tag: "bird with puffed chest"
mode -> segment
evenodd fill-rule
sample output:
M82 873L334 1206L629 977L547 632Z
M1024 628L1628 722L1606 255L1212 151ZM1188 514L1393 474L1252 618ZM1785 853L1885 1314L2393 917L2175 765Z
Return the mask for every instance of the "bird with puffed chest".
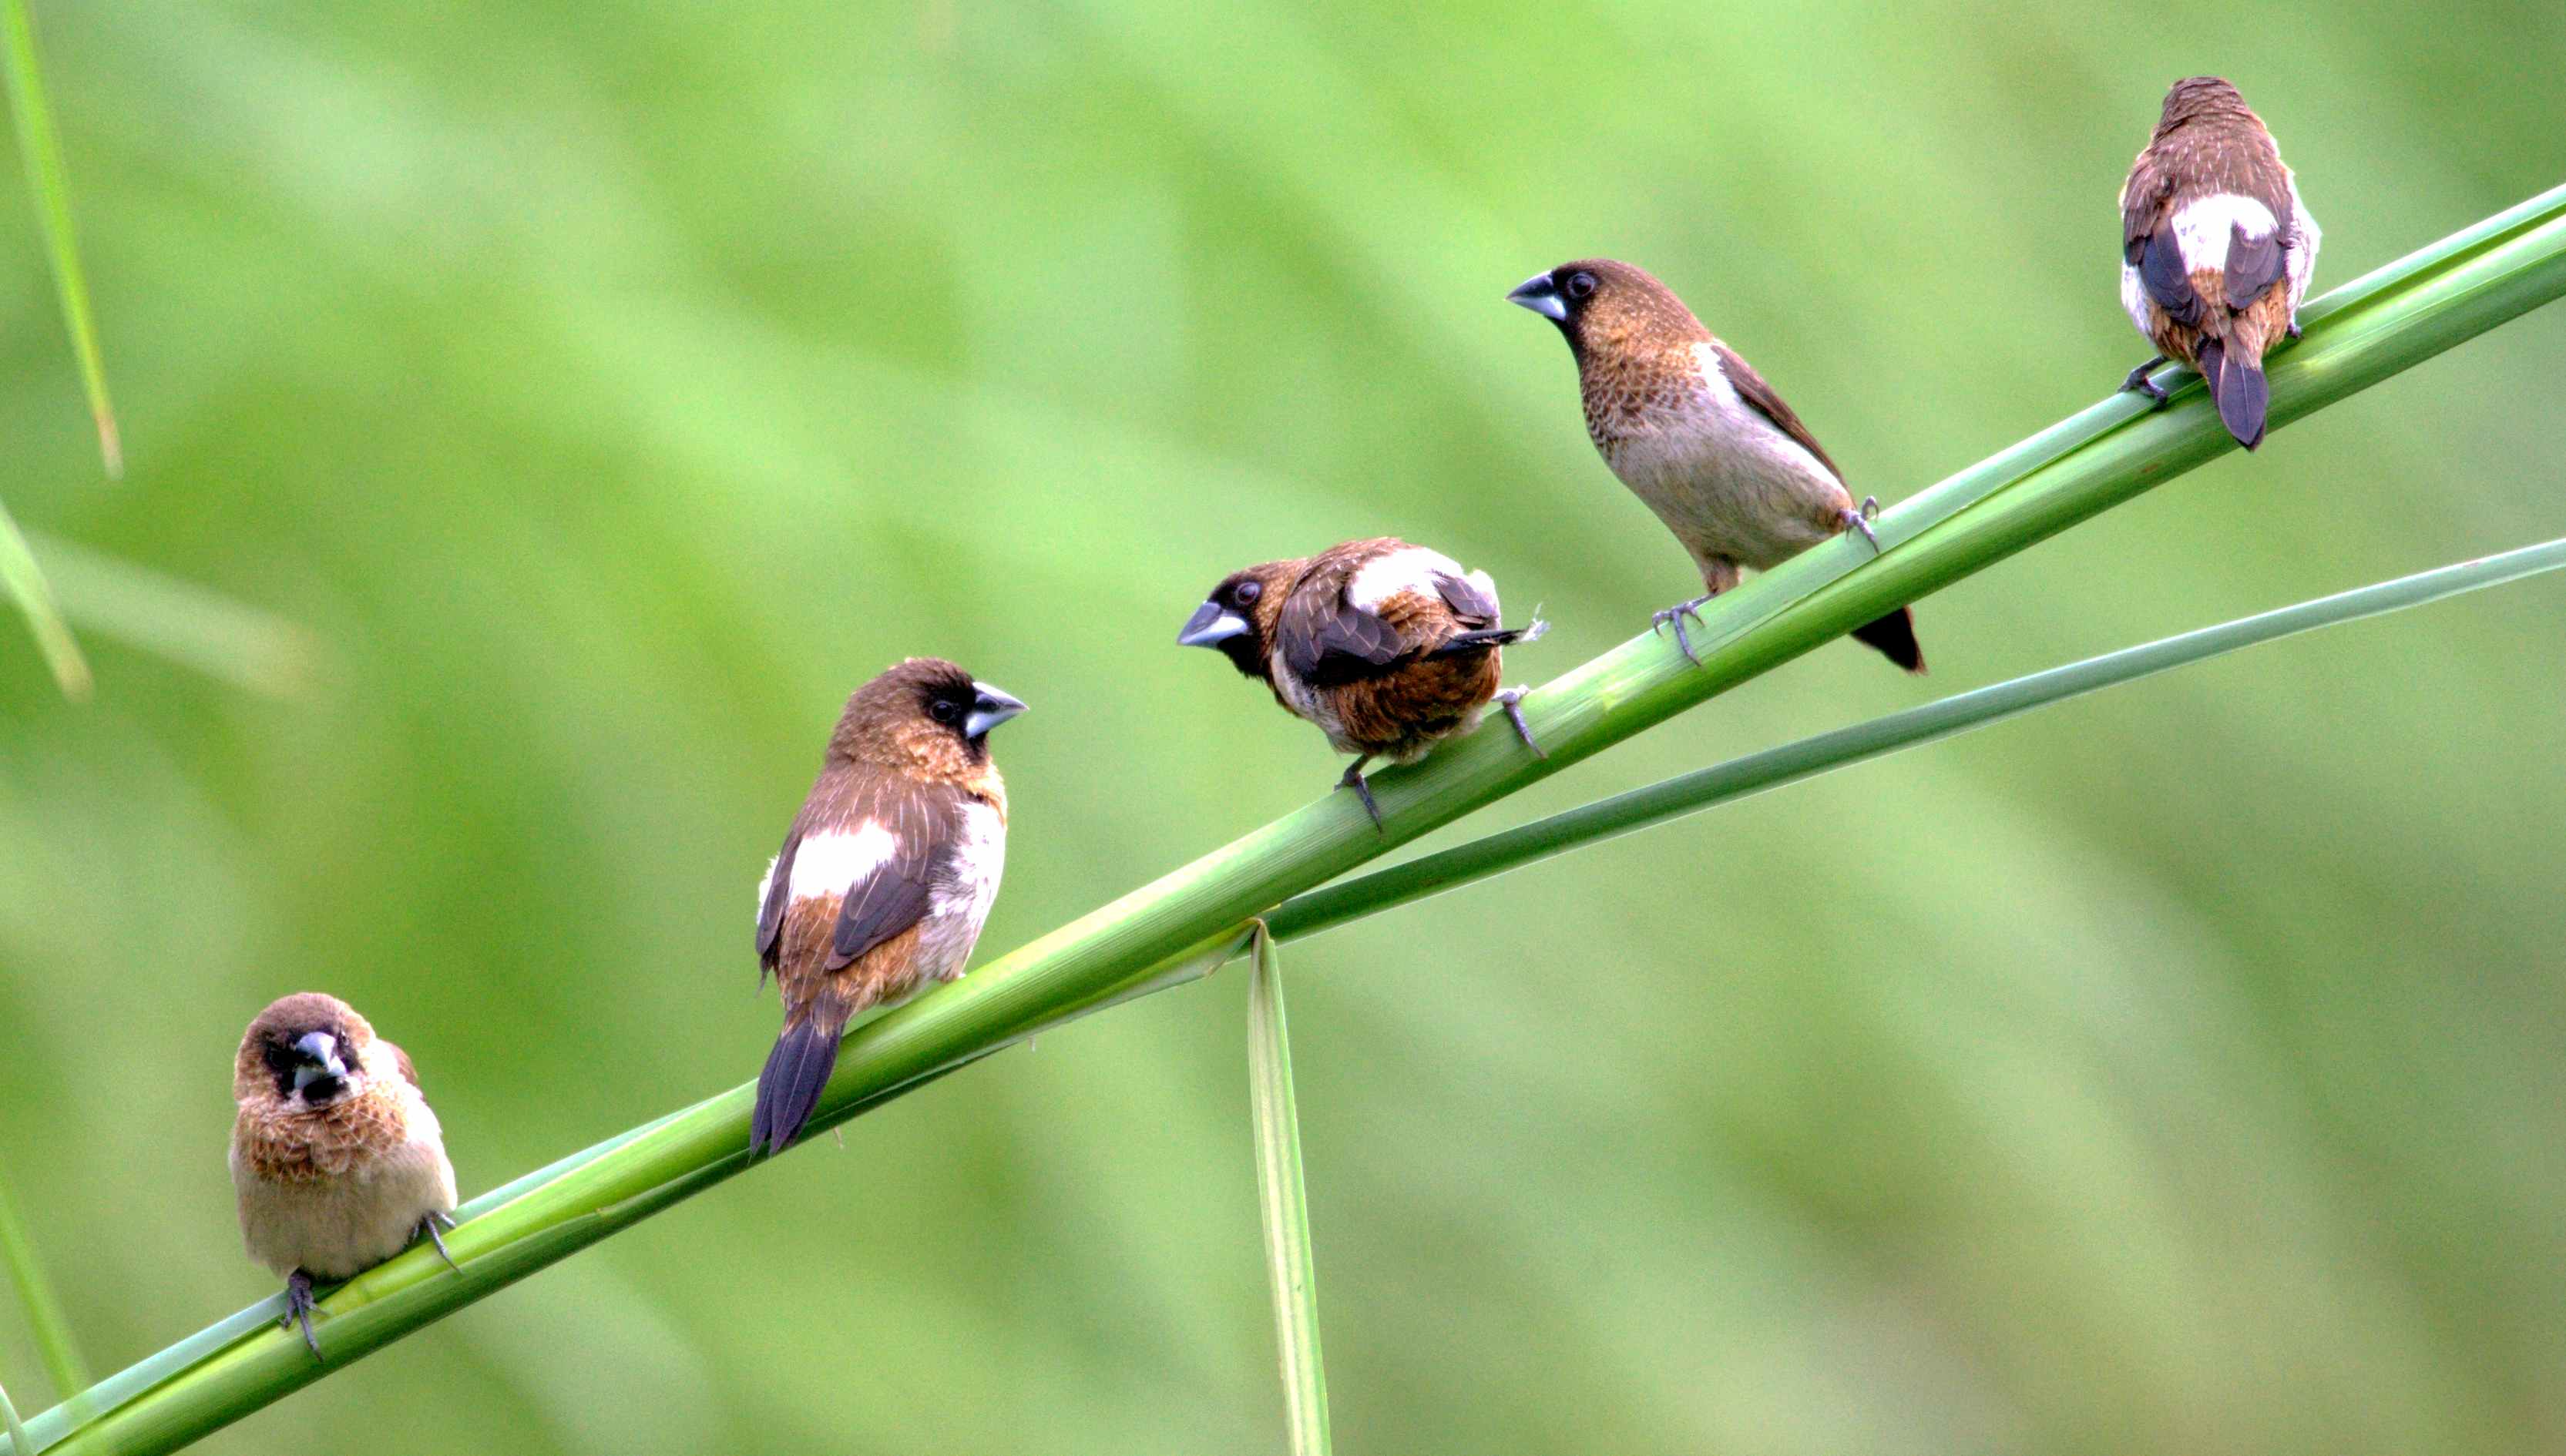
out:
M274 1001L250 1024L237 1048L233 1089L237 1108L229 1156L242 1235L250 1257L287 1281L287 1324L298 1323L316 1359L322 1353L312 1328L316 1284L346 1281L425 1237L451 1267L439 1230L454 1227L456 1184L438 1120L427 1104L410 1059L343 1001L322 993L301 993Z
M1501 705L1524 745L1540 753L1520 709L1522 690L1501 688L1503 646L1537 639L1548 627L1538 618L1519 628L1502 627L1495 585L1485 572L1467 572L1443 554L1387 536L1347 542L1311 557L1272 561L1234 572L1217 584L1178 633L1177 644L1218 649L1243 675L1262 681L1286 711L1319 727L1337 751L1356 756L1339 785L1353 790L1377 827L1383 816L1363 769L1375 757L1411 764L1447 738L1473 730L1490 702Z

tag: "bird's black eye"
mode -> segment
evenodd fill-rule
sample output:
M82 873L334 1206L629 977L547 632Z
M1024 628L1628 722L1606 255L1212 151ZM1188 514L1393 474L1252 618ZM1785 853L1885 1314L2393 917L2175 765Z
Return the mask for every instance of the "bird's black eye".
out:
M937 698L931 702L928 709L930 717L939 723L950 724L958 720L961 712L961 707L950 699Z
M1597 279L1591 272L1580 271L1571 275L1565 286L1566 295L1573 300L1582 300L1590 296L1597 286Z
M1261 583L1253 581L1239 583L1233 590L1234 600L1241 605L1252 604L1261 597L1262 588Z

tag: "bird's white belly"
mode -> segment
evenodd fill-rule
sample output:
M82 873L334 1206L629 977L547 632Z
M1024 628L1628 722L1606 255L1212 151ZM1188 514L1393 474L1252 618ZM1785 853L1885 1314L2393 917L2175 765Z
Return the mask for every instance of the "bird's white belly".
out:
M1725 410L1695 411L1697 422L1627 433L1617 440L1611 462L1617 474L1698 560L1719 559L1761 569L1773 566L1837 534L1830 520L1847 499L1843 487L1808 451L1767 422L1731 417Z
M428 1213L449 1213L456 1205L453 1172L430 1124L427 1141L413 1140L396 1152L345 1175L294 1182L270 1180L243 1168L236 1157L233 1172L246 1249L253 1259L282 1277L299 1268L324 1281L343 1280L383 1262L405 1248Z
M997 894L1003 869L1006 829L994 807L974 802L963 809L950 873L931 888L928 913L921 922L917 952L917 990L961 975Z

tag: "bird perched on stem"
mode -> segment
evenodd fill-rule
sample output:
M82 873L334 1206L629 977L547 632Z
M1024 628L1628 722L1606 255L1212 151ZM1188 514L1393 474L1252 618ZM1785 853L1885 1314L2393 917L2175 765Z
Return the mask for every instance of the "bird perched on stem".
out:
M827 746L822 769L760 886L755 940L762 974L775 973L786 1010L785 1024L758 1081L751 1147L772 1154L791 1144L814 1111L852 1017L961 975L999 888L1005 849L1008 799L986 742L989 731L1025 710L1024 703L940 658L910 658L891 667L851 694Z
M2161 353L2130 372L2122 386L2163 402L2168 396L2148 372L2171 358L2201 373L2224 425L2245 449L2254 449L2264 437L2269 393L2261 360L2282 337L2298 337L2297 313L2312 274L2321 236L2265 124L2230 84L2216 77L2193 77L2174 84L2148 145L2138 154L2122 192L2123 250L2122 299L2133 324Z
M412 1063L397 1046L378 1039L369 1023L345 1003L324 993L301 993L272 1002L247 1028L236 1055L234 1085L237 1113L229 1152L240 1224L249 1256L287 1280L288 1324L298 1323L316 1359L321 1355L311 1323L315 1282L338 1283L388 1259L424 1235L452 1267L438 1230L451 1227L457 1189L438 1120L423 1097Z
M1550 319L1564 336L1578 364L1587 432L1617 478L1653 510L1694 560L1705 594L1656 613L1658 624L1671 624L1679 649L1693 658L1683 618L1738 582L1742 568L1766 570L1851 529L1879 547L1870 523L1877 500L1854 503L1837 468L1801 419L1742 358L1705 328L1673 292L1645 270L1629 263L1596 258L1564 264L1515 288L1508 300ZM1910 610L1903 607L1851 633L1912 673L1925 670Z
M1522 628L1502 628L1496 589L1485 572L1467 572L1443 554L1387 537L1347 542L1314 556L1252 566L1223 579L1184 624L1176 643L1220 649L1241 673L1265 682L1284 709L1320 727L1337 751L1357 756L1339 783L1354 791L1378 827L1383 817L1362 770L1376 756L1411 764L1442 739L1474 729L1491 700L1501 704L1525 745L1540 753L1519 708L1522 689L1500 691L1502 646L1539 637L1548 626L1537 618Z

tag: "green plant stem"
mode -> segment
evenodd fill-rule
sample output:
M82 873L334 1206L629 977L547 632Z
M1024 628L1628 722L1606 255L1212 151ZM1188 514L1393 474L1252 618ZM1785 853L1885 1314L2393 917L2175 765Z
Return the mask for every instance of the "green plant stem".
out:
M2412 607L2566 568L2566 538L2378 584L2050 669L1697 770L1291 898L1263 918L1276 940L1297 939L1693 813L2005 721L2035 709L2290 635Z
M1326 1456L1331 1446L1303 1160L1292 1077L1285 1005L1274 938L1260 921L1254 928L1248 999L1250 1084L1264 1239L1284 1388L1291 1451L1297 1456Z
M5 1259L35 1340L59 1397L67 1399L88 1387L89 1378L70 1325L11 1199L5 1169L0 1169L0 1257Z
M21 1420L4 1387L0 1387L0 1428L4 1428L10 1442L8 1456L36 1456L36 1446Z
M971 1061L1105 1007L1193 978L1237 952L1251 917L1444 824L1595 753L2234 447L2195 384L2160 412L2120 394L1889 511L1879 522L1881 556L1851 537L1827 544L1724 596L1704 610L1701 664L1688 664L1664 637L1644 633L1532 693L1523 706L1550 757L1530 756L1501 725L1448 745L1422 764L1376 777L1387 823L1378 831L1349 794L1320 800L851 1033L812 1125L824 1129ZM166 1451L279 1398L457 1308L745 1167L751 1086L719 1094L522 1192L448 1236L460 1275L415 1249L332 1292L325 1301L324 1366L284 1332L260 1328L201 1351L61 1441L65 1453ZM2271 420L2280 427L2566 293L2566 187L2380 270L2306 310L2306 338L2270 361Z
M17 138L49 254L60 300L98 434L106 473L113 479L123 475L121 444L108 389L70 204L66 169L39 68L32 25L24 0L0 0L0 71L7 79Z
M62 616L50 587L20 529L4 507L0 505L0 586L19 606L60 689L73 700L86 700L93 688L93 676L74 636Z

